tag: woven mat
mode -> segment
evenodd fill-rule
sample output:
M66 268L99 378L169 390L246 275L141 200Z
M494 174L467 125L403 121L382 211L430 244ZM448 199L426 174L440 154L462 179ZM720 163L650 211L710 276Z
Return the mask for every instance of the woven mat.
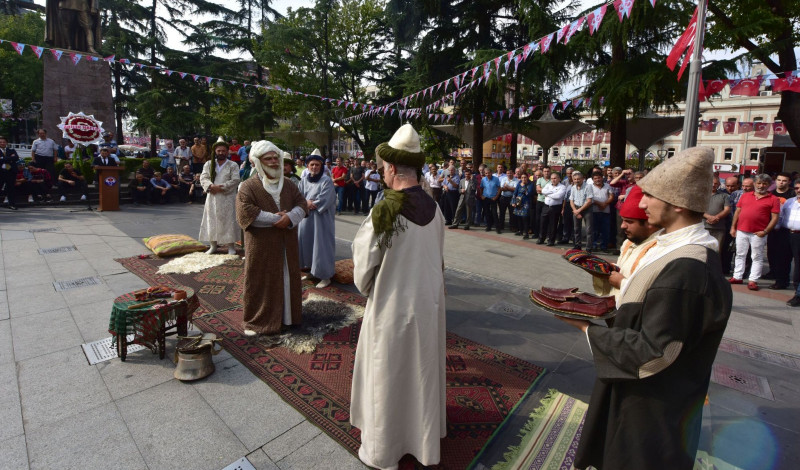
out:
M223 339L223 347L278 393L281 397L355 456L360 445L360 431L349 424L349 405L355 350L361 325L360 321L333 333L327 334L314 353L298 354L281 347L268 348L256 339L245 337L242 332L242 308L232 302L241 296L241 290L236 288L232 273L241 267L233 263L193 275L154 275L161 260L129 258L119 262L148 282L164 283L177 282L193 286L210 279L219 280L216 285L225 287L221 293L210 293L200 285L198 291L201 304L211 306L203 312L195 313L194 325L205 332L213 332ZM434 468L462 470L466 468L509 414L545 372L543 368L448 332L447 337L447 437L442 440L442 463ZM304 298L312 293L332 300L363 306L367 302L363 296L333 286L318 290L308 281L304 285ZM401 468L413 468L419 464L408 456L401 463ZM186 281L189 276L193 277L195 284ZM218 308L230 304L228 309Z

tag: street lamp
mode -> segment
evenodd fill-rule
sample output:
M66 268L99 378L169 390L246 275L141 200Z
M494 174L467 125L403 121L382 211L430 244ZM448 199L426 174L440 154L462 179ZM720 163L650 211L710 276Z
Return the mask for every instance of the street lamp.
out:
M343 110L337 108L334 112L336 118L337 130L337 136L336 157L338 157L340 153L340 147L341 143L340 141L341 119L343 115Z
M663 149L658 150L657 153L658 156L661 161L663 162L666 156L668 155L669 151L662 148Z

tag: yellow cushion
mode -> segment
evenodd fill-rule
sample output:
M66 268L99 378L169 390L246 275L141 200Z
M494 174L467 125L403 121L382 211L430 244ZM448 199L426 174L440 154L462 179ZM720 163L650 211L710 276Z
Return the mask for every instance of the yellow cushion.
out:
M186 235L180 234L164 234L142 239L147 247L155 254L160 257L166 257L186 254L194 252L203 251L207 249L206 245Z
M343 259L335 262L335 273L332 280L341 284L350 284L354 282L353 269L354 265L352 259Z

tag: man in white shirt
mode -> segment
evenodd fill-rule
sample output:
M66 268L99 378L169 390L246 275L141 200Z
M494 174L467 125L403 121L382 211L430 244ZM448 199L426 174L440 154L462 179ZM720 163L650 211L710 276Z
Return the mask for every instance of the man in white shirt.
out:
M57 159L57 154L58 146L53 140L47 137L47 133L45 129L38 129L38 139L33 141L31 149L31 156L33 161L37 167L45 169L51 176L51 180L56 181L55 162Z
M573 221L573 236L574 248L578 249L582 248L583 233L582 232L584 225L586 228L587 248L592 247L592 237L591 218L593 202L592 198L593 194L589 184L585 182L582 174L578 171L574 171L572 175L574 184L571 186L569 200Z
M378 171L378 167L376 162L371 162L371 168L366 173L365 179L366 179L365 187L368 192L369 202L369 209L371 209L374 205L379 192L380 192L380 183L381 177ZM364 210L366 214L368 211Z
M610 208L614 201L614 196L611 188L604 180L601 172L597 171L592 174L593 183L590 187L592 194L593 207L592 212L592 224L593 234L592 241L595 246L587 246L587 251L603 251L607 250L610 233L611 213Z
M785 228L789 231L791 251L795 267L800 266L800 179L796 179L793 184L795 194L798 196L787 199L781 208L779 218L781 227ZM787 303L788 306L795 307L800 307L800 282L798 282L794 296Z
M506 211L508 211L510 216L512 212L509 209L512 198L517 185L519 183L519 179L515 177L514 171L509 169L500 177L501 195L498 201L499 214L499 218L497 226L501 233L505 228ZM512 232L516 232L516 225L514 222L513 217L510 217L510 221L509 221ZM498 165L498 170L502 168L502 165Z
M180 139L178 147L174 149L174 159L177 165L182 168L186 165L191 165L192 155L191 148L187 144L186 139Z
M554 246L559 217L562 211L563 203L566 193L566 187L561 184L560 174L554 171L550 176L550 182L542 188L541 193L545 197L544 202L544 207L541 219L540 236L536 244L543 244L546 233L548 238L547 246Z

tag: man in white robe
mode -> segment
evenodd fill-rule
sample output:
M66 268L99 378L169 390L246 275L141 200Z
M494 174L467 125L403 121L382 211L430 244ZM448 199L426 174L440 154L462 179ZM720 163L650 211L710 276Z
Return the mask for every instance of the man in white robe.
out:
M312 276L320 280L316 287L321 288L327 287L335 271L335 221L336 195L332 179L323 173L324 159L318 155L311 155L306 159L307 173L300 181L298 186L307 202L308 216L300 223L298 236L301 267L309 271Z
M357 287L368 299L356 351L351 399L350 420L361 432L360 460L368 466L384 469L398 468L399 459L409 453L424 465L434 465L440 462L440 439L446 436L445 371L445 304L443 267L444 217L436 204L418 184L419 170L424 163L424 154L420 151L419 136L409 123L399 129L388 143L381 144L375 149L379 164L384 167L385 198L374 206L353 240L354 280Z
M220 136L213 146L214 160L210 160L205 163L200 177L200 181L204 191L207 195L200 229L199 240L208 242L210 247L207 253L212 255L216 252L219 245L228 245L228 254L236 255L235 243L238 239L240 232L236 219L235 207L236 203L237 189L240 181L238 165L228 159L228 144Z

